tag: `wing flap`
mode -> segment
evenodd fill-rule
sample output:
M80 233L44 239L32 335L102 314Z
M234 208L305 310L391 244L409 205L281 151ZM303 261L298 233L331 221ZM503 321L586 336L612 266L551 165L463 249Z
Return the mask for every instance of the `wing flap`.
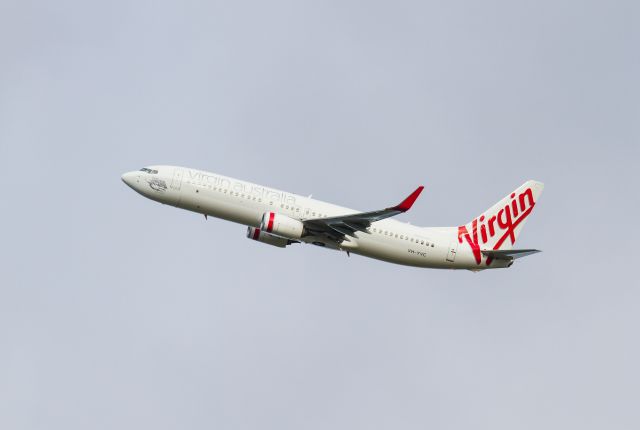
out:
M355 230L349 228L344 226L333 224L329 224L329 227L336 232L337 232L343 235L352 236L355 232Z

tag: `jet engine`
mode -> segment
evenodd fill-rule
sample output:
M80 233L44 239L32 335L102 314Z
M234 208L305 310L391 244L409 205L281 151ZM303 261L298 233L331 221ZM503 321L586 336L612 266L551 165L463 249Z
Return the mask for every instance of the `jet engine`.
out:
M293 241L267 233L258 228L252 227L248 227L247 233L247 237L253 240L275 246L284 248Z
M264 213L261 221L260 228L263 232L290 239L300 239L304 233L304 227L302 222L293 218L273 212Z

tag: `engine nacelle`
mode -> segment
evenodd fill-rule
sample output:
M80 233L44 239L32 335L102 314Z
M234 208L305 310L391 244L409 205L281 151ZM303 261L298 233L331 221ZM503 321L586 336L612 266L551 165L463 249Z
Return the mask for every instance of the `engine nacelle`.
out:
M247 237L253 240L263 243L283 248L287 246L291 241L285 238L279 237L265 232L258 228L252 227L248 227L247 233Z
M264 213L261 221L260 228L263 232L290 239L300 239L304 232L304 226L301 221L273 212Z

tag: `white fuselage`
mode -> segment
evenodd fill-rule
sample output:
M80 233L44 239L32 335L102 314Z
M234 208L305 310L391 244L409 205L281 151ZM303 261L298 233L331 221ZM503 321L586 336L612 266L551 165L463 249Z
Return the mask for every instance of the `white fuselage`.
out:
M216 217L248 226L259 227L264 212L275 212L299 220L338 216L359 212L354 210L313 199L208 172L187 168L168 166L152 166L143 171L130 172L123 175L122 180L137 192L152 200L209 216ZM471 250L459 243L457 227L420 227L390 219L385 219L371 224L367 232L357 232L339 244L320 237L309 236L301 237L301 241L403 265L421 267L477 270L487 268L507 267L507 262L496 261L488 266L479 266L474 259Z

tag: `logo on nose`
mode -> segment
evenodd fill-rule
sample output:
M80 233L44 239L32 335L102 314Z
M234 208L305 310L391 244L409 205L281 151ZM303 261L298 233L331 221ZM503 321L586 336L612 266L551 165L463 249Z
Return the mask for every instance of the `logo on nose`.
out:
M162 192L166 191L167 187L166 183L164 180L155 178L147 181L149 185L153 190Z

